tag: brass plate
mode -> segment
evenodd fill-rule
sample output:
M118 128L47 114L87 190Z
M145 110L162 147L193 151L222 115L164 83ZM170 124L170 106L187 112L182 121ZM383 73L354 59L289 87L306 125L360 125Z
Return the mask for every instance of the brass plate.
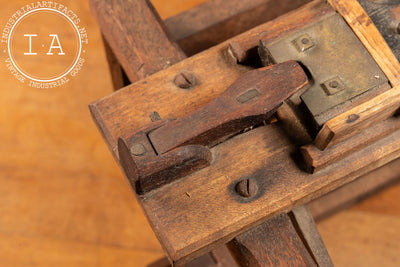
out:
M264 44L265 53L270 54L276 63L283 62L292 59L299 61L310 71L313 83L309 89L301 95L301 99L304 103L319 126L323 125L330 116L323 116L327 111L339 105L351 100L355 97L367 91L380 86L388 82L386 77L366 49L352 31L340 15L335 14L320 22L296 32L296 33L286 36L271 44Z

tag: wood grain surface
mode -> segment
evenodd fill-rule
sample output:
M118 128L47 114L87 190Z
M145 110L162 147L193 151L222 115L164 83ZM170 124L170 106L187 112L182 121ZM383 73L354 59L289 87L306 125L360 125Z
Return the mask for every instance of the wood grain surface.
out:
M287 211L360 176L373 169L381 166L396 158L400 152L399 131L359 151L311 177L300 170L296 163L292 160L293 146L276 127L262 127L247 134L241 135L213 148L214 164L178 181L178 185L171 184L150 193L140 201L151 224L169 257L175 261L186 262L206 252L267 219L279 213ZM115 138L139 128L149 123L149 114L156 111L164 118L180 118L212 100L246 70L245 66L237 65L235 60L229 57L227 41L215 47L180 62L141 81L103 98L91 104L91 110L99 127L111 149L115 152ZM281 34L296 30L300 27L333 13L333 9L322 1L308 4L295 13L265 24L234 39L246 38L253 35L255 31L264 32L263 41L272 40ZM237 200L230 195L229 185L246 176L255 176L259 183L260 193L254 201L245 205L238 205ZM172 81L183 69L194 73L198 82L196 86L189 90L182 90ZM196 187L196 201L186 197ZM279 183L273 183L274 176L279 176Z
M259 226L255 227L250 231L244 233L234 238L228 245L236 259L242 266L257 266L261 267L276 266L318 266L313 259L296 231L288 214L280 214Z
M87 108L88 103L113 91L99 30L86 1L72 0L64 3L76 12L87 26L89 35L88 60L78 77L64 87L47 90L39 90L22 86L1 63L0 72L2 87L0 95L0 122L3 126L0 131L2 143L0 150L0 266L146 266L165 255L153 234L128 185L93 123ZM335 266L399 266L400 208L399 202L400 186L395 186L348 210L323 221L318 226ZM152 1L165 18L203 1L186 0ZM21 6L21 2L1 1L0 24L5 25L7 18Z
M111 48L119 62L125 70L127 76L131 82L135 82L162 69L164 69L176 63L185 58L185 54L174 41L167 37L169 34L157 12L149 1L145 0L115 0L111 1L91 0L90 2L93 13L96 17L105 39ZM132 9L138 16L132 15ZM137 39L130 38L135 35ZM123 26L119 21L124 21Z

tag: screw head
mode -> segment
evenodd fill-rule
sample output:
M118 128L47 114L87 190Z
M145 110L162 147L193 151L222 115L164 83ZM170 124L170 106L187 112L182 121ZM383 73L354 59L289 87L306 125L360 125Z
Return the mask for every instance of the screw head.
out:
M299 52L304 52L309 49L315 46L312 39L311 38L308 34L304 34L300 36L292 41L292 42Z
M310 42L311 41L307 38L302 38L301 43L305 45L309 44Z
M338 81L334 80L334 81L329 82L329 86L332 88L337 88L339 85Z
M193 73L192 73L188 71L182 71L182 72L175 76L174 81L173 81L175 85L182 89L189 89L193 88L196 84L197 81L196 78Z
M241 196L245 198L253 197L257 193L258 189L258 187L256 183L253 179L245 179L239 182L238 182L235 188L236 192Z
M130 150L131 154L135 156L143 156L147 151L143 144L139 143L135 144L130 148Z
M329 80L328 80L321 84L322 89L323 89L328 96L331 96L339 93L345 90L345 86L343 82L340 78L340 77L337 76L333 78Z

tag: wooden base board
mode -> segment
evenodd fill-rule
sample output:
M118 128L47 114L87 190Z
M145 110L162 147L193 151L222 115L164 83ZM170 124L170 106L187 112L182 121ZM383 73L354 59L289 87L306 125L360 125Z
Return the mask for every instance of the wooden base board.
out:
M157 200L151 199L150 194L141 200L143 206L154 228L161 229L159 237L171 258L182 263L206 251L270 217L316 197L398 157L397 132L340 162L312 177L304 174L291 159L293 149L287 140L277 140L273 138L283 135L274 125L267 129L252 131L252 137L244 141L239 141L244 135L235 139L238 143L234 144L236 154L242 154L248 147L252 147L247 161L235 165L235 155L222 144L215 149L215 153L226 159L211 168L186 178L194 183L188 188L179 183L172 200L162 191L175 185L173 183L151 194L160 194ZM228 57L226 43L224 43L204 53L179 63L140 82L92 105L91 110L108 142L115 153L115 138L123 134L148 123L146 119L149 114L156 110L164 117L178 117L188 110L193 110L203 105L212 99L230 83L248 69L244 66L238 66ZM228 169L228 164L240 169L241 174L261 177L266 174L271 177L283 170L289 172L290 179L282 176L276 184L273 179L268 178L269 185L263 189L279 198L271 203L270 195L261 197L253 202L242 205L228 191L220 190L242 177L235 177L235 172L229 171L223 174L217 170ZM170 81L181 69L189 67L199 78L200 84L196 89L189 92L178 91L173 85L163 82ZM260 30L272 39L283 32L301 27L297 22L300 17L288 16L280 19L286 23L263 25L247 34L253 34ZM315 7L322 3L312 3L302 11L300 21L305 24L331 10L325 9L319 13L309 6ZM232 203L222 203L222 207L236 207L236 209L215 210L215 202L223 200ZM199 200L194 207L192 201L185 199L194 195L190 192L197 183L195 198ZM163 101L170 103L176 103L171 110L160 105ZM261 166L255 164L261 158L272 158L271 162L261 162ZM147 108L142 109L137 107L142 97ZM164 89L162 91L145 92L148 87ZM209 178L211 171L215 177L203 182L204 175ZM188 96L191 100L190 105L182 106ZM284 184L291 184L292 188L280 188ZM372 153L383 147L380 155ZM135 105L135 113L128 110ZM202 226L207 226L208 230L203 232ZM172 215L162 215L162 210ZM210 69L214 75L210 81ZM199 232L187 231L198 228ZM248 211L252 212L250 221ZM134 104L125 103L133 100ZM174 232L177 228L181 234ZM269 32L262 31L263 27ZM163 86L149 86L158 84ZM278 163L285 163L284 167ZM181 210L187 211L184 215Z

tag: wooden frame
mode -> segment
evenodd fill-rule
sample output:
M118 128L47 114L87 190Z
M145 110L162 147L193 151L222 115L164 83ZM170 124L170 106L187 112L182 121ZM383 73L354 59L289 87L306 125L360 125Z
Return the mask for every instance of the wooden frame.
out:
M184 263L211 249L216 245L225 243L237 235L273 216L307 202L399 157L400 153L400 132L397 131L341 160L313 176L306 174L299 169L295 162L289 161L293 148L289 140L275 138L282 135L278 126L273 125L268 127L258 129L234 138L213 149L214 154L220 155L218 164L185 178L185 184L190 186L172 184L150 193L146 197L139 199L152 225L161 230L158 235L170 257L178 263ZM284 32L293 30L331 11L322 2L313 2L296 14L287 15L274 23L268 23L221 44L205 52L178 63L114 94L91 104L91 111L99 127L116 158L116 137L149 123L148 115L155 110L163 117L180 117L185 112L196 109L214 98L234 80L250 68L236 65L236 59L229 55L229 43L241 41L264 31L264 38L273 39ZM393 68L391 63L399 65L387 47L380 47L384 52L379 52L370 44L375 42L376 28L365 19L366 14L355 5L351 10L344 8L349 6L343 1L332 1L332 5L341 12L356 33L361 32L361 39L394 86L398 81L397 68ZM287 177L279 181L287 186L284 190L270 178L261 186L268 191L269 196L263 196L250 203L242 203L229 193L229 186L238 179L232 171L225 173L218 171L232 164L245 175L257 176L272 170L278 170L282 162L288 163L285 167ZM173 84L173 78L184 69L191 71L200 82L192 91L182 91ZM271 160L267 166L257 163L245 169L237 161L237 156L250 147L252 149L247 158L248 162L255 162L260 158L267 158ZM191 234L189 238L181 234L196 228L205 230ZM205 219L203 207L211 207ZM223 207L231 208L222 210L215 206L216 201ZM173 108L165 107L161 103L172 103ZM176 204L186 206L185 214ZM158 89L150 92L145 89L150 86ZM374 151L382 151L379 155L367 154ZM203 178L211 176L212 184ZM355 23L350 19L363 17ZM202 229L201 225L213 226L206 229ZM135 105L137 109L133 112L130 107ZM295 25L298 20L302 21L302 25ZM377 55L388 56L382 60ZM191 191L193 187L197 188L195 194ZM230 218L235 213L235 219ZM188 103L185 99L192 99ZM166 216L159 217L160 213Z

